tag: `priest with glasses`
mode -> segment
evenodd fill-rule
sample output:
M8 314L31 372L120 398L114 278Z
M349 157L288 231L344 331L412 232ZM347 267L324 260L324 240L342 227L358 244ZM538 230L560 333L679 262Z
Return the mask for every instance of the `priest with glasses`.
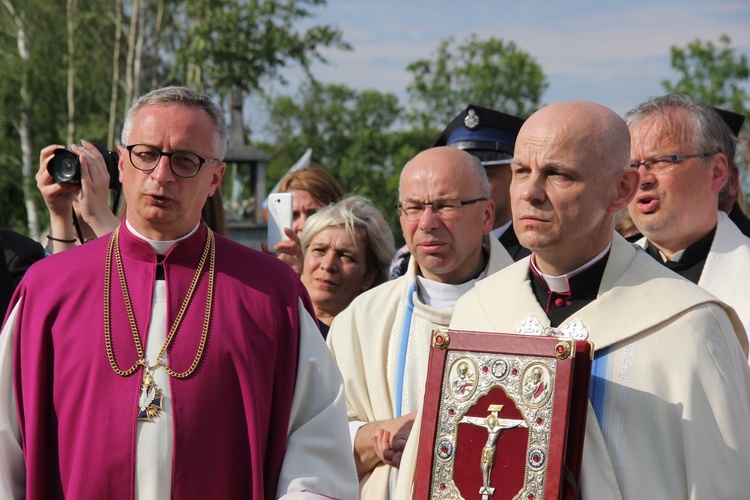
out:
M292 269L281 261L214 234L200 217L205 200L219 188L224 173L227 131L223 110L206 96L182 87L167 87L142 96L129 111L123 129L118 168L128 208L124 221L110 234L32 265L15 294L0 337L0 498L52 499L57 498L356 498L357 479L347 432L342 378L318 331L310 298Z

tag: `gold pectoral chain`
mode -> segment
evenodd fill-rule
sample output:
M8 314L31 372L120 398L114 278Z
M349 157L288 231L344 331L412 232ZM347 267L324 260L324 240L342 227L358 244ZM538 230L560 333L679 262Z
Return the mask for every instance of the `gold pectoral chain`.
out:
M199 264L176 318L157 356L156 362L151 366L147 363L134 315L124 272L119 246L119 226L110 237L105 266L104 303L104 322L105 344L109 362L113 370L117 375L125 377L130 376L142 366L144 370L143 392L144 396L152 386L160 398L161 392L153 383L150 372L161 365L170 376L181 379L190 376L197 367L200 362L206 343L212 308L214 278L215 274L215 240L213 232L208 227L206 243ZM164 358L166 352L181 324L184 315L192 299L196 287L204 268L207 257L209 257L209 273L206 308L201 336L197 353L190 367L185 372L177 372L168 366ZM126 370L121 369L118 365L115 358L111 335L110 299L111 293L111 261L114 254L125 304L138 357L136 363ZM155 409L154 416L159 413Z

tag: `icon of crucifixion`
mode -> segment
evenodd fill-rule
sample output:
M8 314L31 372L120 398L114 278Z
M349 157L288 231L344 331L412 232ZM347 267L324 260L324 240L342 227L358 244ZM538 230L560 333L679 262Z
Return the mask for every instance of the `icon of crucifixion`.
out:
M477 426L486 428L488 432L488 438L486 443L483 448L481 457L480 466L483 477L483 484L479 492L482 496L482 500L489 500L489 496L494 495L495 488L490 486L490 478L491 472L495 459L497 442L503 430L514 428L528 428L528 424L523 420L502 419L498 417L499 412L502 411L503 405L499 405L493 404L488 407L489 414L485 417L463 416L458 423L466 423Z

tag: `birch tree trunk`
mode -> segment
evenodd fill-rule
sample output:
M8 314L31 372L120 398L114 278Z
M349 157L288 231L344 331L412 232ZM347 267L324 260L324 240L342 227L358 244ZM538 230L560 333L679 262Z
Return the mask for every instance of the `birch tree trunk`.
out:
M141 94L140 84L141 80L142 57L144 44L145 22L145 15L140 15L140 12L148 12L148 0L143 0L144 4L139 6L139 12L137 26L138 26L135 47L135 56L133 62L133 99L137 99Z
M111 96L109 111L109 116L107 142L107 146L110 151L114 149L115 143L115 131L117 115L117 105L119 93L120 81L120 68L119 57L121 48L122 28L122 13L123 9L121 0L115 0L116 11L115 20L115 40L112 59L112 73Z
M76 68L75 63L75 40L77 35L76 31L77 7L77 0L67 0L66 4L67 22L67 39L68 53L67 76L67 95L68 113L67 136L67 145L72 144L75 140L76 131L75 114L75 72Z
M164 0L157 0L157 12L154 25L153 37L151 44L150 50L155 52L159 50L159 46L161 41L161 33L164 20L164 12L165 8L164 4ZM157 79L156 72L154 72L150 86L151 89L155 89L159 86L159 82Z
M17 41L17 47L23 73L21 81L20 96L21 103L19 121L16 127L20 138L22 158L22 185L27 215L27 223L30 236L34 239L39 239L40 235L39 219L36 207L33 202L33 192L36 188L34 176L36 172L32 153L31 134L31 101L29 91L30 54L27 46L24 13L16 12L9 0L3 0L3 4L15 28Z
M126 64L125 89L125 94L124 109L126 114L133 101L135 93L135 84L134 65L138 32L138 20L140 16L141 4L141 0L133 0L131 21L130 26L130 30L128 34L128 50Z

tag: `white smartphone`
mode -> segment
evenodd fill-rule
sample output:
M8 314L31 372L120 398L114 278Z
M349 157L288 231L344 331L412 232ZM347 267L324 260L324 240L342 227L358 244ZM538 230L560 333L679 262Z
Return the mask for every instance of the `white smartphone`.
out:
M284 232L284 228L292 228L293 212L292 193L275 193L270 195L269 194L268 209L267 244L268 250L272 252L276 244L281 241L289 239Z

